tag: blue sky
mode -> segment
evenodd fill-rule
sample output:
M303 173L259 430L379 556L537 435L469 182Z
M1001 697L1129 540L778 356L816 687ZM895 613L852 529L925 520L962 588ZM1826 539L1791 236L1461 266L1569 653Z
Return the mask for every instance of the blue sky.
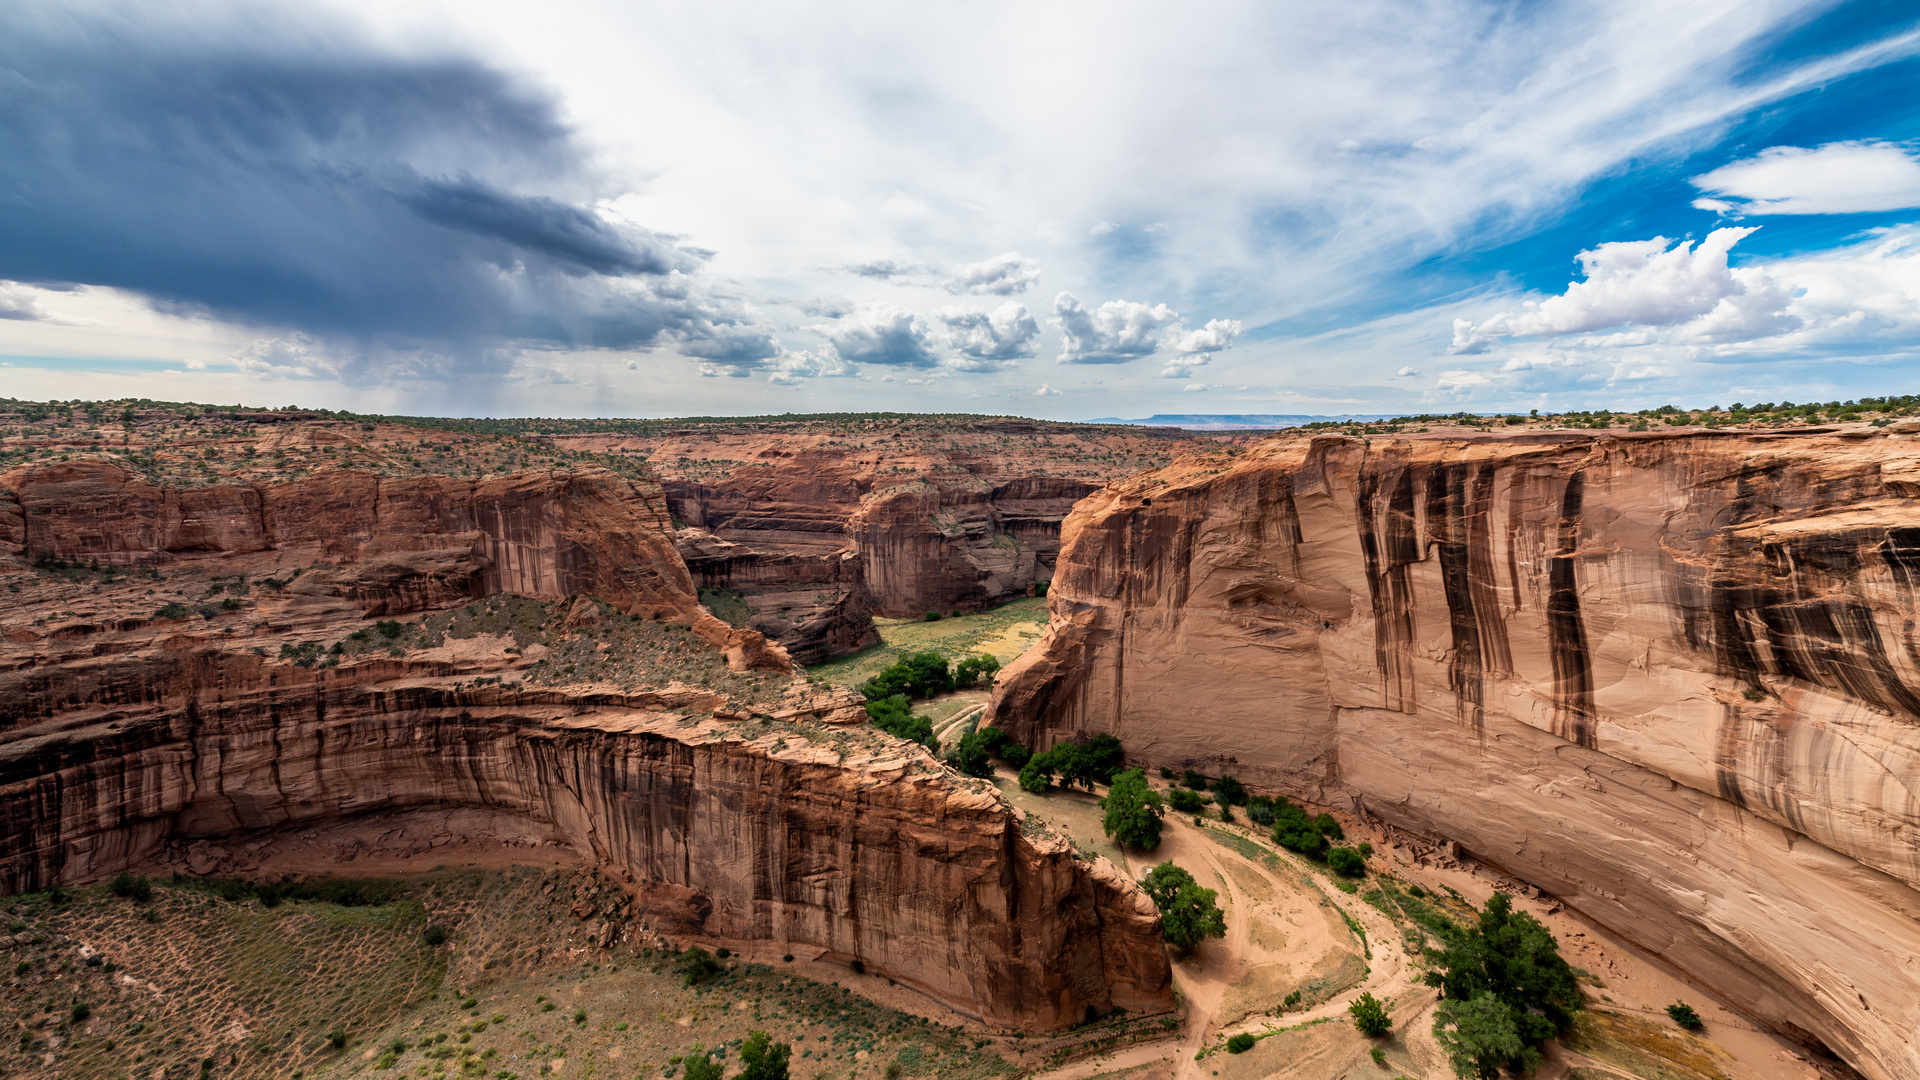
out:
M111 4L78 2L0 9L0 393L34 397L138 396L460 414L655 415L882 409L1007 412L1067 419L1162 412L1287 413L1642 406L1914 392L1920 325L1920 13L1899 3L1386 2L1014 5L325 2L298 10L241 3Z

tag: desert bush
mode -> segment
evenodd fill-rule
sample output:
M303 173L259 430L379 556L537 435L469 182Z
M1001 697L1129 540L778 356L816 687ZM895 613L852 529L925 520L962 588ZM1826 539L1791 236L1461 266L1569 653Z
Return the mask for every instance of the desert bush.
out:
M1351 1002L1348 1009L1357 1030L1366 1037L1377 1037L1385 1034L1391 1030L1392 1022L1382 1002L1368 992Z
M1334 847L1326 853L1327 864L1335 873L1348 877L1364 877L1366 870L1366 860L1356 849L1348 847Z
M697 946L689 946L680 956L675 970L683 976L683 985L691 986L707 981L722 971L721 967L706 950Z
M1256 1037L1250 1033L1243 1032L1230 1037L1227 1041L1226 1048L1230 1054L1241 1054L1252 1048L1256 1043Z
M1189 768L1184 771L1183 783L1188 788L1195 791L1204 792L1210 790L1210 784L1206 777Z
M152 884L146 876L136 876L124 871L112 878L109 884L109 890L116 896L132 899L141 903L149 902L152 897Z
M1175 811L1183 813L1197 813L1205 806L1206 801L1199 793L1185 788L1177 787L1170 790L1167 797L1170 805Z
M422 933L422 942L430 947L438 947L446 943L449 938L449 933L443 925L437 924L429 924Z
M343 1028L337 1026L328 1031L325 1037L329 1045L336 1050L343 1048L347 1041L347 1036Z
M1676 1002L1666 1007L1666 1012L1675 1023L1684 1028L1691 1030L1700 1030L1704 1025L1702 1019L1691 1006L1683 1002Z

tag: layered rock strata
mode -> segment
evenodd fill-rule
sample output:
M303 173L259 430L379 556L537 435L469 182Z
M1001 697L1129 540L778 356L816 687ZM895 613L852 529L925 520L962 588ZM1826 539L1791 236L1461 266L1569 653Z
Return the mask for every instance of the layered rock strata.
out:
M1824 1043L1875 1080L1920 1076L1913 1022L1920 1010L1920 641L1920 442L1863 428L1782 436L1715 434L1418 439L1274 438L1232 462L1194 461L1118 483L1081 503L1066 524L1047 637L997 681L990 721L1037 745L1092 732L1114 732L1138 762L1221 770L1254 785L1356 810L1440 840L1533 884L1781 1031Z
M862 964L999 1026L1042 1031L1118 1007L1154 1012L1172 1005L1153 906L1122 873L1027 822L988 785L958 777L917 746L870 729L856 694L803 681L779 645L707 613L674 547L659 488L591 469L487 479L365 477L344 469L285 484L158 488L107 456L0 473L0 816L0 893L99 880L123 870L330 870L362 851L390 854L397 837L426 853L447 837L466 852L568 851L626 876L660 925L679 935L780 941ZM619 664L622 652L656 657L653 674Z
M752 611L748 623L812 664L873 644L872 614L911 618L930 611L975 610L1029 594L1052 578L1061 522L1074 503L1103 483L1164 462L1185 435L1172 430L1098 427L1008 419L929 418L694 425L649 436L579 434L549 437L554 446L605 454L643 454L659 472L673 518L686 528L681 550L703 587L737 592Z
M1080 862L1064 840L1025 834L1017 814L991 788L959 781L915 746L884 738L849 743L799 717L770 723L699 720L687 710L717 707L696 692L633 695L575 694L464 686L377 669L309 672L244 656L201 656L188 665L197 683L152 709L79 714L44 732L17 732L0 744L0 812L16 826L0 844L0 885L13 892L144 868L208 843L257 849L279 838L343 825L374 834L405 814L433 809L467 842L554 836L596 863L626 875L668 932L811 946L894 978L997 1026L1040 1031L1069 1025L1116 1006L1156 1012L1171 1005L1153 905L1111 864Z

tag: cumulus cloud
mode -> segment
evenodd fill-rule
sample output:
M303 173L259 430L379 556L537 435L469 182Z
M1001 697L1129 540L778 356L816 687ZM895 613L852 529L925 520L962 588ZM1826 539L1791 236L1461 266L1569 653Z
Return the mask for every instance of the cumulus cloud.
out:
M1664 330L1668 338L1697 341L1739 340L1781 333L1798 321L1784 310L1793 290L1760 268L1730 268L1727 251L1755 228L1720 228L1697 244L1663 238L1602 244L1577 256L1586 280L1571 283L1564 294L1541 301L1526 301L1519 312L1502 312L1480 323L1456 318L1451 353L1481 353L1499 339L1509 337L1550 337L1638 327ZM1652 339L1645 335L1614 338L1616 344L1633 344Z
M1025 258L1018 252L1008 252L977 263L965 264L955 267L952 276L944 282L944 289L956 295L967 294L1015 295L1038 283L1042 267L1038 261Z
M48 313L41 307L32 291L16 282L0 281L0 319L31 321L44 320Z
M1008 301L991 312L971 305L956 305L940 309L936 314L944 327L947 341L961 355L949 361L949 366L968 371L986 371L1011 366L1019 359L1037 354L1040 329L1036 320L1021 303Z
M1057 389L1051 387L1047 384L1043 384L1034 392L1034 396L1040 397L1049 396L1060 396L1064 393Z
M783 354L768 377L769 382L785 385L795 385L807 379L831 377L850 377L857 374L857 369L829 350L818 353L801 350Z
M1122 363L1154 354L1160 347L1160 330L1179 323L1179 316L1164 304L1154 305L1117 300L1104 303L1097 309L1087 310L1071 292L1061 292L1054 301L1052 321L1062 332L1062 350L1058 358L1061 363L1088 364Z
M1208 322L1202 328L1177 334L1172 343L1172 349L1176 353L1188 356L1214 353L1231 348L1243 331L1242 323L1236 320L1215 319Z
M1691 184L1711 197L1694 200L1693 206L1730 215L1794 215L1881 212L1920 207L1920 162L1902 146L1880 141L1831 142L1812 149L1789 146L1770 147L1758 155L1690 178Z
M255 374L283 377L310 378L331 377L339 375L339 363L316 350L313 339L304 334L295 333L286 337L260 338L249 342L232 354L231 359L240 370Z
M164 312L212 317L331 341L305 348L308 361L324 352L352 359L316 365L268 347L245 359L277 369L365 375L386 359L428 373L437 354L443 375L509 369L509 346L635 347L689 334L703 311L685 284L707 253L601 213L577 197L589 164L551 97L477 60L444 53L425 58L391 52L317 20L280 32L208 27L198 18L170 23L163 8L136 15L86 7L63 19L38 18L30 6L0 7L0 71L6 72L6 107L0 111L0 190L0 279L109 286L134 293Z
M935 366L939 361L932 331L926 322L912 312L897 306L884 304L866 308L834 323L809 328L827 338L836 358L849 363L922 368Z

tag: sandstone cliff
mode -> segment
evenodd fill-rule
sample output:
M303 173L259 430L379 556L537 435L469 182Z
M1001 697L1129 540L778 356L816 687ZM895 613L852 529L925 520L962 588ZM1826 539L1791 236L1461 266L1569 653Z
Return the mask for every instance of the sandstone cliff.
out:
M160 488L106 456L0 473L0 815L0 893L92 880L128 869L245 870L279 853L277 865L322 871L366 853L432 849L442 839L507 853L529 846L565 850L624 874L672 933L809 945L909 984L997 1025L1038 1030L1069 1025L1116 1005L1153 1012L1172 1004L1153 906L1121 873L1029 825L988 786L959 778L917 747L868 728L856 694L807 685L779 645L707 613L674 546L660 489L599 470L542 471L487 479L373 476L341 468L286 482Z
M1219 769L1255 786L1354 807L1399 827L1460 843L1476 857L1531 882L1782 1031L1823 1042L1875 1080L1920 1076L1912 1026L1920 1001L1920 646L1913 635L1920 608L1920 442L1861 428L1836 433L1377 439L1280 437L1233 458L1225 450L1117 484L1082 502L1066 522L1047 638L998 679L990 719L1033 745L1087 732L1113 731L1140 763Z
M0 886L12 892L198 858L210 870L231 850L262 857L276 844L344 824L360 837L377 836L410 814L429 810L467 843L552 838L628 878L668 932L819 946L1000 1026L1044 1031L1117 1006L1151 1011L1171 1006L1153 906L1111 865L1080 863L1064 840L1025 835L1016 814L991 788L958 780L915 746L880 736L853 739L799 717L772 722L699 720L684 710L715 707L697 694L573 694L464 686L449 678L399 678L389 664L311 672L234 655L198 655L185 665L195 682L149 709L73 715L45 732L18 732L0 741L0 812L17 825L0 844Z

